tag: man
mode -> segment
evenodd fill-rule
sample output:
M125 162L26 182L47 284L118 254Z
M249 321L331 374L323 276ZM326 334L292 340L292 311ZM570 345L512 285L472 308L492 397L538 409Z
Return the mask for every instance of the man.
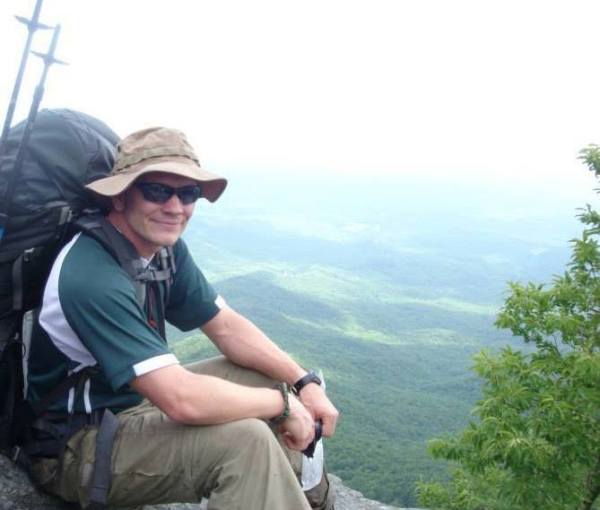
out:
M130 244L145 265L153 269L162 247L173 247L175 271L169 290L162 284L151 285L141 305L133 280L99 241L83 233L75 237L58 255L48 279L29 361L28 392L30 401L38 400L68 375L97 367L53 406L42 429L68 422L72 435L58 459L39 457L33 464L33 474L45 489L67 500L88 504L88 489L98 468L96 443L100 435L96 427L78 427L75 422L93 423L99 410L109 409L117 413L118 427L111 452L108 503L117 507L174 501L198 501L206 495L211 509L308 509L307 498L314 508L334 508L326 474L319 485L305 495L298 482L300 454L314 439L316 421L321 422L324 437L334 435L338 413L316 378L275 345L260 329L229 307L204 279L180 238L200 196L214 203L227 186L225 180L201 168L195 153L181 132L164 128L152 128L137 132L120 141L112 174L87 186L101 199L111 202L107 222ZM156 328L162 316L184 331L200 327L225 356L185 367L179 364ZM297 397L286 390L278 381L298 386ZM271 429L277 430L282 446Z

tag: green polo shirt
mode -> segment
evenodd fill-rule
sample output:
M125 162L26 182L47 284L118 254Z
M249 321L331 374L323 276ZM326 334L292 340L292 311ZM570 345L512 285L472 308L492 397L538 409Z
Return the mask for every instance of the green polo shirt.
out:
M151 325L145 311L148 303L143 307L138 303L133 281L113 257L96 240L80 233L62 249L53 266L45 288L39 320L34 323L28 366L28 399L35 401L45 395L70 373L95 365L99 371L79 389L72 389L51 408L55 410L86 412L105 407L119 411L138 404L142 397L127 384L134 378L179 362L166 343ZM182 330L187 331L201 326L217 314L223 301L214 291L192 259L183 240L179 240L174 247L175 273L165 308L165 320ZM161 295L165 296L165 285L157 283ZM153 314L155 318L160 311L157 306Z

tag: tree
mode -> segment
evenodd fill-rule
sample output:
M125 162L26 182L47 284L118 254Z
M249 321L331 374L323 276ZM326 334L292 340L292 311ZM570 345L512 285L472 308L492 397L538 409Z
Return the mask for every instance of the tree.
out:
M429 450L434 457L449 460L454 466L449 483L420 483L417 488L420 504L428 508L442 508L450 510L530 510L538 508L546 510L589 510L600 507L600 215L588 204L578 216L585 227L581 238L572 241L572 257L563 275L555 277L551 285L510 283L510 294L497 318L496 325L522 338L527 345L522 352L508 347L496 354L483 351L476 356L474 369L483 380L483 397L473 409L474 419L459 436L429 441ZM600 147L592 145L582 151L581 157L595 176L600 177Z

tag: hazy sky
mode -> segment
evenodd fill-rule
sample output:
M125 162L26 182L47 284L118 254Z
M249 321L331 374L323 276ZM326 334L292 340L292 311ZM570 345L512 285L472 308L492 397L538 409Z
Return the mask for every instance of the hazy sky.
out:
M57 55L70 62L70 66L51 68L43 106L78 108L101 117L122 135L144 126L161 124L186 130L206 166L219 170L239 168L285 171L388 173L413 172L490 178L496 181L520 181L525 176L559 184L565 190L588 189L594 182L576 159L579 148L600 140L600 40L600 1L460 0L274 1L130 0L44 0L42 21L63 24ZM1 0L0 5L0 46L1 50L0 113L5 111L26 33L11 14L31 15L33 0ZM18 118L24 117L42 66L33 58L21 97ZM44 51L50 37L38 35L33 46Z

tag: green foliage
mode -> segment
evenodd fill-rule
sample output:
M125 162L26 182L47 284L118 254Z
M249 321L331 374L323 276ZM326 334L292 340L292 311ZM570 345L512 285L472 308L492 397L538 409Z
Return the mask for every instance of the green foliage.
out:
M507 510L512 507L507 507L502 501L500 490L507 473L500 469L489 469L485 477L479 476L473 476L465 470L455 467L451 469L452 483L431 482L427 483L421 482L417 484L418 499L421 505L431 508L450 510Z
M557 276L550 287L534 284L510 283L510 293L496 321L497 327L509 330L533 348L524 353L507 347L496 355L484 350L475 357L475 371L483 380L483 397L472 410L475 418L459 436L430 441L429 450L434 457L451 461L460 467L455 470L449 483L419 483L418 488L420 504L432 508L471 510L591 509L600 494L600 249L598 239L600 232L600 215L588 205L579 216L585 228L581 238L573 241L571 262L562 276ZM600 147L589 146L582 156L592 171L600 175Z
M589 146L581 150L579 158L587 165L589 170L593 172L596 176L600 176L600 146L594 144L590 144Z

